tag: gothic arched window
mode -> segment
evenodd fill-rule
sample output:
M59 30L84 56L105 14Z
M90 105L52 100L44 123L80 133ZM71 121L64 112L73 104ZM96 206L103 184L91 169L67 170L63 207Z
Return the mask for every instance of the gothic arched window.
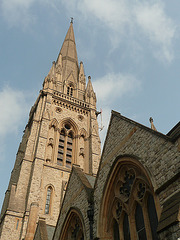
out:
M158 221L154 199L152 185L148 176L148 175L143 172L143 170L138 167L134 164L127 164L129 165L117 163L117 164L111 176L108 181L106 192L103 198L102 208L101 225L103 228L101 232L102 237L109 239L120 240L120 235L123 240L144 240L148 239L153 240L157 240L157 227Z
M57 164L61 166L66 166L67 168L71 168L72 164L73 154L73 139L74 133L72 128L70 124L69 123L65 123L67 124L64 124L64 128L61 130L59 140L58 149Z
M46 201L45 208L45 214L49 214L50 212L50 207L52 195L52 188L50 185L47 189Z
M77 211L73 209L69 214L64 224L64 226L61 233L60 239L63 240L71 239L74 240L84 240L85 238L83 228L82 219Z

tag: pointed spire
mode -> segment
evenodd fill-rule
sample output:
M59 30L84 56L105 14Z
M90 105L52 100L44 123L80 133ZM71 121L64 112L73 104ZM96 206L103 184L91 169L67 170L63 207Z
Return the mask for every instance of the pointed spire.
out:
M80 63L79 76L79 81L80 83L85 85L86 82L84 68L82 60Z
M72 58L71 59L76 61L78 65L78 59L77 55L75 39L73 27L73 23L71 19L71 21L70 26L67 33L61 49L60 51L60 55L61 53L63 58L68 57Z
M61 57L62 57L63 73L63 82L64 80L65 82L72 72L74 77L75 77L75 81L77 82L78 76L78 72L79 70L77 53L75 39L73 27L73 22L71 18L70 26L68 30L64 41L58 57L56 63L59 62Z
M92 85L91 78L92 77L88 76L88 82L86 90L86 92L93 93L94 93L93 86Z
M91 83L91 78L90 75L88 78L88 82L85 94L86 101L89 102L95 106L96 104L96 95L93 89L92 82Z

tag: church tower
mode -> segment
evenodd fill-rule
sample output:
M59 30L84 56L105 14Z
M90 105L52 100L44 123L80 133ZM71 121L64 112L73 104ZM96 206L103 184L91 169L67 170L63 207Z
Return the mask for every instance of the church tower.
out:
M84 172L91 175L96 175L100 158L100 141L98 132L98 128L96 106L96 96L91 83L91 77L88 77L88 82L86 87L86 80L83 63L78 61L73 27L73 23L71 22L57 60L53 62L52 66L43 84L43 88L40 92L38 97L30 112L28 124L26 126L18 151L14 167L11 176L8 188L6 192L1 214L0 223L0 239L5 240L18 239L33 240L38 220L43 219L50 228L55 227L63 197L65 192L72 165L79 165Z

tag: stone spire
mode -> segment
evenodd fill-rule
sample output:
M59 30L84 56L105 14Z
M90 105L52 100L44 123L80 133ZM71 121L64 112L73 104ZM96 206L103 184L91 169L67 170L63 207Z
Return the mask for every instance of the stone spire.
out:
M80 64L79 73L79 89L84 91L85 90L86 80L84 69L83 63L81 60Z
M75 39L74 35L73 24L72 19L67 33L58 57L57 62L59 62L59 59L62 54L63 73L63 79L65 82L72 73L75 81L76 82L77 82L78 76L78 59L77 55Z
M85 93L85 97L86 101L92 104L92 105L96 106L96 95L93 89L93 87L91 82L91 78L89 75L88 80L88 82L87 87Z

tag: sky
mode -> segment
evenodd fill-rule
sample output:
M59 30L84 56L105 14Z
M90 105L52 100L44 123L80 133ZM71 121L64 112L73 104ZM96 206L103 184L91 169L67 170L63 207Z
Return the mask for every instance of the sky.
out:
M110 116L112 110L118 111L123 115L144 125L150 127L149 118L153 117L155 126L159 132L166 134L179 122L180 86L180 1L156 0L57 0L0 0L0 109L0 198L1 207L14 164L18 147L28 120L30 108L34 103L42 86L43 80L50 70L52 62L56 60L70 24L70 17L74 18L74 29L79 62L83 60L86 76L90 75L97 98L97 110L102 109L102 122L103 130L99 133L103 144Z

